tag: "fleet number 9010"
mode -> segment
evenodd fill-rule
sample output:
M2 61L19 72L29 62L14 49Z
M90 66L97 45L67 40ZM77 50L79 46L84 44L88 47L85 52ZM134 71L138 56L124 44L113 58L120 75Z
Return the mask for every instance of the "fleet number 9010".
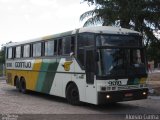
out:
M122 85L122 82L120 81L110 81L108 82L109 86L117 86Z

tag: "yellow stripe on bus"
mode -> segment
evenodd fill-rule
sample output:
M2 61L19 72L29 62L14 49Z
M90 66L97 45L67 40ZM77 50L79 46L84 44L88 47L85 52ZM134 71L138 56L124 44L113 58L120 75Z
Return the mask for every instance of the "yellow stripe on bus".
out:
M36 85L38 78L38 77L40 73L41 72L39 72L41 67L42 61L42 59L37 59L37 61L36 59L33 67L33 71L29 71L28 79L29 77L27 84L27 88L31 90L35 90L36 89Z

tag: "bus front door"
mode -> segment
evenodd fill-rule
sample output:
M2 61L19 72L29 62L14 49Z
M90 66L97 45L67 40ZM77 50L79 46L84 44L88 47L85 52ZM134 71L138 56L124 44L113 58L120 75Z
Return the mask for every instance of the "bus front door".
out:
M96 104L97 98L96 100L97 96L95 81L95 51L91 49L86 49L85 52L85 64L86 80L86 102L87 102L91 103Z

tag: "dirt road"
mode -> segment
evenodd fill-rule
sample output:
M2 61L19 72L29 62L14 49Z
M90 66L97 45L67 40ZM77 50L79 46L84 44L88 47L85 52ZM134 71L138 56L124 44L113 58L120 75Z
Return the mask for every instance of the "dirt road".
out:
M17 113L19 118L25 118L26 120L30 119L27 117L31 116L31 118L39 119L40 118L45 118L47 115L47 119L52 119L50 118L56 117L56 119L64 118L67 119L81 119L81 120L89 117L96 120L96 116L99 116L100 120L102 120L106 118L106 117L111 119L112 120L116 118L117 120L121 119L125 119L126 115L135 114L145 115L146 114L159 114L160 108L160 97L157 97L149 96L149 98L145 100L132 101L128 102L116 103L118 104L110 105L96 106L89 104L84 104L80 106L73 106L67 103L65 99L53 96L46 95L34 92L29 92L28 94L24 94L20 93L13 87L6 84L4 80L0 80L0 114L4 114L3 118L6 114L16 115Z

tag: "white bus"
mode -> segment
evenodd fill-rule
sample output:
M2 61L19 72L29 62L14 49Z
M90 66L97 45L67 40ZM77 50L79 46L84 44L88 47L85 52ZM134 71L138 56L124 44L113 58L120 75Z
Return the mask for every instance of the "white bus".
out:
M16 87L20 92L24 93L28 90L30 90L52 95L59 96L67 99L70 104L79 104L80 102L84 102L98 105L113 102L128 101L133 100L146 99L148 95L148 89L146 84L147 76L146 60L145 51L142 39L142 37L139 32L134 31L127 29L113 27L103 26L99 26L97 27L90 27L82 28L67 32L43 37L38 39L16 43L12 43L6 46L6 65L7 83Z

